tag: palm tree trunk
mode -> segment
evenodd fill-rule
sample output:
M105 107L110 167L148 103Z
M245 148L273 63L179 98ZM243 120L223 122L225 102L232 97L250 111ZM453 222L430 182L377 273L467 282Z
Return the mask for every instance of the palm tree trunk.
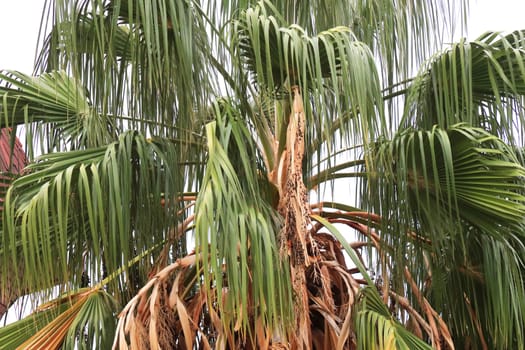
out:
M310 349L312 344L309 309L309 302L306 275L306 268L310 264L308 250L311 240L308 230L310 224L307 191L302 178L302 163L304 152L304 144L305 122L302 97L299 89L297 86L292 89L294 96L293 106L287 130L286 148L281 158L279 167L281 171L279 178L280 199L278 209L284 219L284 223L281 233L281 252L289 256L291 266L292 284L294 290L296 334L292 335L292 349Z

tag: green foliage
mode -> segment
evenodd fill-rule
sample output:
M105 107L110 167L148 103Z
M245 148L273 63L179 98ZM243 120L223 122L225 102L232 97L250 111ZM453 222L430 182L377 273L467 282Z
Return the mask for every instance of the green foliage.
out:
M523 114L521 98L525 92L525 68L523 61L525 57L523 51L524 31L517 31L505 36L497 33L488 32L472 42L462 40L440 54L430 59L414 82L406 105L407 111L402 123L414 124L422 128L429 129L436 124L446 129L458 123L466 123L473 126L479 126L513 144L521 146L519 135L523 135Z
M0 329L0 343L5 350L17 349L21 347L26 348L52 348L61 344L63 349L92 349L96 347L111 348L115 331L115 318L116 306L110 295L98 289L81 289L74 294L61 297L43 305L36 311L25 318Z
M294 24L288 25L273 6L265 1L260 1L258 5L243 12L233 28L235 44L240 66L245 67L263 93L269 93L278 98L289 93L291 86L298 85L302 88L303 99L312 102L305 105L308 126L307 139L312 141L323 140L327 142L324 148L317 148L312 151L325 152L325 148L334 145L334 130L340 130L346 137L354 142L372 139L384 127L379 81L373 56L368 46L358 40L348 27L335 27L321 32L314 36L310 36L300 27ZM287 120L275 120L276 127L282 126L287 124ZM342 118L352 123L347 122L334 125Z
M118 309L122 307L120 345L198 344L203 347L289 345L295 332L311 332L314 344L329 347L427 349L439 340L480 348L523 349L525 314L524 178L523 155L525 75L524 32L487 33L471 43L463 40L436 54L433 44L441 46L443 30L465 15L468 1L340 1L54 0L45 8L41 47L34 76L8 71L0 72L0 127L24 129L30 164L9 186L4 198L0 236L0 293L7 289L46 298L52 288L64 295L19 321L0 329L0 347L11 349L27 341L53 348L110 348ZM286 190L287 137L293 106L292 91L302 92L306 148L302 180L309 186L312 224L308 226L307 303L313 326L308 330L294 330L298 293L293 290L291 243L279 235L284 221L277 208ZM158 330L177 333L177 338L160 340ZM407 80L415 65L425 61L416 76ZM331 202L315 203L313 190ZM85 274L93 286L84 289Z
M440 234L450 235L451 223L449 218L455 218L456 230L460 229L464 222L496 236L505 228L521 230L523 223L523 215L525 211L523 192L523 178L525 170L518 162L512 150L502 140L479 128L475 128L464 125L455 125L446 130L436 127L429 131L420 131L408 130L399 133L392 141L380 146L378 157L383 163L386 181L395 182L397 193L391 206L402 216L416 220L421 227L421 231L428 232L429 236L440 241Z
M269 184L264 183L263 170L253 166L256 159L256 147L251 135L240 117L226 100L214 105L216 120L206 125L207 154L206 171L195 208L195 234L197 251L208 268L204 270L204 285L211 285L217 300L224 300L218 305L225 327L233 330L239 323L243 333L247 333L250 319L262 317L271 329L279 330L284 334L290 320L292 298L289 272L286 261L280 261L279 253L278 234L280 225L269 198L265 198Z
M356 334L359 340L359 349L404 349L408 350L423 349L428 350L433 348L410 332L400 323L395 318L390 312L373 287L365 287L362 291L360 307L356 314Z
M169 229L177 224L177 206L162 209L161 202L164 198L177 198L176 189L183 180L176 176L177 170L170 171L172 166L177 166L175 144L165 140L154 142L134 132L120 134L119 140L104 147L44 155L27 168L28 175L20 178L12 185L6 197L1 248L9 250L10 254L3 255L5 267L23 260L25 266L24 281L32 290L69 282L72 277L78 279L84 269L89 268L94 280L100 280L105 273L114 271L136 255L156 245L167 238ZM132 280L130 276L120 282L136 288L144 281ZM85 253L93 254L92 258L85 260ZM147 269L150 263L145 262L141 269ZM121 290L125 294L131 291Z

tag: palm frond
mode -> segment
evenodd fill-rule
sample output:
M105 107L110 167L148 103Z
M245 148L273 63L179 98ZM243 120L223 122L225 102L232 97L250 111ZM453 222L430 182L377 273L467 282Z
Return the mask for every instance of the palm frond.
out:
M115 316L118 306L110 295L103 291L90 294L75 318L69 327L62 346L63 349L83 349L104 348L109 349L113 341L115 335L116 323Z
M106 54L115 55L115 58L124 63L131 60L131 45L135 44L136 39L129 37L137 34L125 22L121 22L116 25L111 23L111 19L106 17L102 14L96 14L83 12L79 12L74 21L66 22L56 23L42 43L40 54L35 65L37 71L50 72L60 69L62 63L68 59L63 49L65 45L75 45L75 50L68 54L74 56L78 59L84 55L98 55L97 51L101 49L106 50ZM103 39L107 45L102 46L98 45ZM72 37L73 32L77 37Z
M386 132L387 123L383 122L382 97L380 92L378 74L372 54L368 47L358 40L348 27L337 27L325 30L312 37L297 25L288 25L271 4L262 0L258 5L241 13L234 26L234 57L239 57L238 65L244 67L239 74L243 77L248 73L262 95L269 94L274 97L277 113L269 118L272 122L274 137L279 143L278 159L284 147L289 111L291 104L291 93L293 86L298 85L303 96L307 130L305 137L307 145L317 145L306 155L308 164L313 163L313 157L317 154L318 159L340 145L339 138L350 144L358 143L367 145L380 132Z
M383 349L423 349L427 350L432 349L428 344L405 329L391 314L373 287L366 287L361 291L362 299L360 305L360 309L357 313L355 318L357 336L359 340L358 349L372 349L376 348Z
M463 125L456 125L447 130L435 127L430 131L408 131L401 133L390 143L385 143L379 152L384 166L385 182L390 181L395 183L395 194L390 192L392 201L389 208L402 217L413 218L416 222L406 222L405 230L411 226L418 227L421 231L432 232L432 239L439 241L442 234L447 236L460 229L462 221L492 235L498 236L503 227L519 229L523 226L524 200L521 189L524 170L518 163L513 151L501 140L478 128L474 128ZM387 210L388 203L384 202L377 209ZM385 186L384 190L393 187ZM399 220L399 215L393 221Z
M451 40L453 32L465 31L468 11L469 2L445 1L424 2L416 0L395 1L391 0L370 1L366 0L359 0L354 3L354 18L350 25L359 39L364 42L376 52L382 64L383 70L383 80L389 86L400 80L404 80L411 74L410 70L419 64L439 48L439 44Z
M84 289L41 305L37 311L25 318L0 329L0 341L3 349L59 349L92 349L94 345L97 348L108 348L113 340L115 321L114 317L115 305L110 295L96 287L95 289Z
M46 140L48 147L42 147L45 152L63 148L62 140L68 140L70 149L101 146L114 140L114 131L111 120L106 116L99 114L93 107L85 89L79 81L69 76L64 71L57 71L34 77L17 72L6 72L0 73L0 80L10 87L0 87L0 94L2 98L0 102L0 126L5 127L13 127L19 125L29 126L28 136L33 135L33 130L45 130L46 126L53 126L54 133L53 138ZM39 134L33 136L44 143L46 133L35 131ZM42 124L39 129L30 123Z
M44 310L37 312L9 325L0 328L0 342L5 349L16 349L28 339L32 336L37 333L39 329L42 329L60 314L60 313L66 311L68 307L67 303L60 303L57 307Z
M267 6L271 6L278 15L289 23L294 23L304 28L306 33L311 34L332 28L334 23L349 27L353 30L361 41L374 50L384 63L385 73L394 71L398 71L396 78L403 77L410 73L409 69L420 62L435 49L440 48L436 45L444 41L454 31L465 30L466 17L468 10L468 1L458 3L454 1L424 2L415 0L403 1L384 0L374 1L361 0L350 2L343 0L313 0L305 2L294 2L283 0L266 1ZM225 25L239 10L253 6L253 2L242 0L229 0L217 2L206 2L206 12L213 23L217 23L219 28Z
M523 320L506 307L519 310L523 308L521 296L525 291L523 284L523 223L524 212L523 181L524 171L512 149L500 139L481 129L462 125L455 125L446 130L435 127L430 131L406 131L401 133L390 143L384 145L380 152L385 176L382 180L384 187L379 187L386 199L375 207L384 218L389 217L387 230L383 225L382 235L387 243L397 247L392 256L395 262L393 266L408 266L418 282L430 291L432 305L445 314L444 319L451 327L454 339L466 339L482 347L483 341L490 346L492 340L509 345L521 331L519 324ZM405 261L407 256L427 261L426 266ZM411 241L406 232L415 232L422 240ZM414 245L424 249L430 249L430 256L414 248ZM460 285L464 295L451 292ZM392 278L404 274L394 268ZM499 318L503 324L499 329L493 321ZM500 285L509 286L508 290L501 290ZM457 312L447 313L452 308ZM508 294L512 289L513 298Z
M213 304L207 304L207 295L202 291L199 277L202 273L202 269L196 268L196 256L192 254L178 260L159 271L130 301L121 312L113 348L125 349L158 348L173 348L184 347L190 349L197 344L211 350L211 344L219 347L224 346L227 340L221 326L219 316L215 313L214 308L218 300L213 300Z
M16 263L20 259L25 263L25 279L29 286L49 287L55 284L65 283L89 267L94 280L101 280L103 273L110 273L134 256L168 238L172 227L176 227L182 205L177 199L184 189L183 177L173 167L183 170L177 162L178 150L175 143L161 140L148 140L138 133L131 132L122 134L118 141L105 147L45 155L28 167L29 174L19 178L12 184L5 201L3 236L0 248L5 266ZM147 270L151 264L146 263L141 268ZM170 206L161 206L166 201L170 202ZM141 285L142 281L128 282Z
M208 101L208 95L214 83L214 73L210 71L207 58L213 51L207 46L206 29L196 5L190 1L173 2L164 0L146 1L114 0L110 1L82 0L71 4L67 1L50 2L49 11L52 21L52 33L43 47L40 70L64 70L83 83L90 92L93 105L100 114L117 116L125 114L130 116L130 120L119 123L122 129L132 128L142 132L186 139L194 128L199 112ZM176 120L177 130L162 126L172 125Z
M262 163L257 167L256 147L248 130L237 116L229 114L233 110L221 108L216 104L216 120L206 125L206 137L208 148L206 166L206 170L195 208L195 233L197 252L207 268L203 269L205 285L213 285L213 299L222 300L217 306L224 330L233 333L239 330L243 339L255 336L247 333L250 320L262 318L265 330L273 329L280 334L286 335L290 320L291 293L289 272L285 264L280 262L277 238L279 227L275 212L271 205L271 198L267 198L261 190L270 185L260 172ZM274 271L270 275L266 271Z
M457 123L465 122L471 125L481 127L513 144L521 145L524 132L524 110L522 98L525 93L525 55L523 51L525 36L524 31L517 31L506 36L490 32L471 42L463 40L431 59L415 81L405 112L405 119L402 124L407 123L429 129L435 124L447 128Z
M524 278L523 258L524 250L522 236L502 229L501 234L505 233L505 238L493 238L477 230L471 230L464 233L465 248L454 248L447 251L445 258L432 260L432 285L429 289L429 301L439 310L454 310L454 312L443 312L444 321L449 325L456 346L460 347L470 343L472 347L485 348L523 348L523 295L525 291L522 282ZM452 290L463 290L462 296Z

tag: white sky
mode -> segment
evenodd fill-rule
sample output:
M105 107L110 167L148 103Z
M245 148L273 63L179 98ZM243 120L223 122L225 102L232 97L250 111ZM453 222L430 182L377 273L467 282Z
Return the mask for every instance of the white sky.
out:
M41 18L41 13L46 0L0 0L0 69L18 70L28 74L32 73L33 64L35 56L35 50Z
M0 0L0 69L18 70L31 74L35 55L35 49L41 17L41 13L45 0ZM525 0L470 0L470 20L468 26L468 37L474 39L487 30L504 31L509 31L517 29L525 29Z
M468 27L468 39L474 39L486 31L490 30L495 31L509 31L525 29L525 0L470 0L470 13Z

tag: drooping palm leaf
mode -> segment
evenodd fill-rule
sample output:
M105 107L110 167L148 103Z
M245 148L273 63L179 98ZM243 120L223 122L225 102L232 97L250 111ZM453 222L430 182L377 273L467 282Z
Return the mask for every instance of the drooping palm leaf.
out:
M37 332L48 324L56 317L58 313L65 311L68 307L67 303L61 303L55 308L37 312L18 321L4 327L0 328L0 341L4 349L15 349Z
M128 115L130 119L118 125L126 129L130 127L144 132L149 131L157 135L165 134L185 138L192 130L197 118L195 111L201 109L208 99L208 92L210 88L209 69L205 63L205 56L211 53L207 46L206 30L194 3L187 1L173 2L164 0L148 1L103 1L84 0L71 3L58 1L50 3L49 10L53 17L53 32L58 34L46 37L46 49L55 51L44 54L39 69L44 70L65 70L81 81L90 92L93 105L102 115ZM166 127L173 124L175 119L178 129ZM126 59L122 59L124 47ZM195 94L186 94L191 90Z
M256 83L261 95L270 94L274 99L274 114L267 116L271 123L274 138L278 143L278 149L274 157L270 157L269 168L275 168L285 146L286 129L291 102L291 93L293 86L299 85L304 102L304 111L307 125L305 139L309 152L305 155L309 170L314 162L319 164L322 157L344 142L348 144L366 144L380 132L386 132L386 124L383 120L381 96L377 69L369 48L355 38L354 34L346 27L337 27L329 29L312 36L296 25L288 25L271 4L262 0L254 8L243 11L235 23L234 32L235 55L239 57L238 65L245 68L240 71L243 77L246 69Z
M389 224L396 230L383 230L383 237L397 247L394 258L399 262L393 266L404 266L407 255L424 257L415 253L406 233L413 230L424 238L425 245L430 243L431 254L426 267L416 264L407 264L421 282L432 276L431 288L427 285L435 306L445 311L453 306L458 312L444 318L455 325L455 337L462 338L467 337L478 344L481 334L489 333L494 341L504 343L522 332L520 327L521 317L514 313L512 317L504 316L510 303L511 310L519 310L523 308L521 295L525 293L522 283L523 277L523 216L525 200L523 193L523 182L524 169L519 164L513 150L500 139L479 128L457 125L445 130L436 127L431 131L407 131L401 134L391 143L385 144L381 151L385 172L384 184L391 180L392 185L385 185L382 189L393 188L395 192L388 192L390 200L384 201L376 209L384 213L383 217L390 216ZM499 328L490 320L506 318L503 328ZM458 295L451 292L454 286L460 285L464 295ZM508 286L515 298L500 288L502 284ZM505 274L505 282L501 281L501 274ZM488 315L485 322L481 317ZM398 276L404 275L399 271Z
M286 336L288 324L291 300L289 272L284 263L280 262L278 240L278 222L270 198L266 197L266 190L271 186L263 176L262 161L258 172L254 166L257 162L256 148L249 132L230 106L217 104L215 108L217 120L206 125L206 136L208 148L206 171L195 208L196 217L195 228L197 251L208 268L204 269L204 285L216 285L213 299L225 301L217 305L225 330L232 333L238 329L243 337L254 336L248 333L248 324L255 319L263 318L272 329ZM266 271L274 271L270 276Z
M449 262L435 261L433 267L432 286L429 290L429 301L438 309L447 310L454 309L453 313L444 313L444 320L449 326L455 341L456 346L461 347L469 343L478 348L523 348L523 312L525 291L523 287L524 271L523 257L525 250L523 238L510 231L503 230L499 233L505 238L493 238L477 230L466 232L464 237L466 253L463 249L458 247L449 251L446 258ZM454 290L463 290L463 295L459 295Z
M27 272L25 278L29 285L50 286L61 281L66 282L71 278L72 271L77 274L87 267L83 257L87 253L89 269L94 279L99 281L104 270L110 273L137 254L155 245L169 236L170 228L175 225L178 217L177 200L184 179L172 167L180 165L176 162L178 150L173 142L147 140L142 135L131 132L120 135L119 141L105 147L45 155L27 169L30 173L13 184L6 199L3 237L0 249L10 249L13 255L5 258L9 264L14 264L23 255ZM162 201L170 201L170 206L161 206ZM132 221L126 220L131 216L136 218ZM141 268L148 269L147 264ZM139 234L148 231L147 235Z
M405 329L405 327L393 316L375 291L371 287L367 287L362 290L362 298L360 310L356 314L356 330L357 336L360 340L358 349L372 349L376 348L383 349L415 349L428 350L433 348Z
M524 31L517 31L506 36L489 32L472 42L462 40L443 53L432 58L415 81L406 109L404 123L415 123L422 128L431 128L435 123L445 128L461 122L481 127L513 144L521 145L523 132L524 118L522 97L525 93L525 55L523 51Z
M118 60L123 63L123 67L126 67L126 62L130 60L132 50L129 46L134 44L134 39L129 37L135 34L131 28L124 23L120 23L115 27L110 18L105 17L101 14L93 18L93 13L79 13L73 22L69 23L65 22L55 25L42 44L41 55L38 59L36 64L37 68L43 71L50 72L57 69L66 58L60 58L57 56L64 53L60 48L64 45L72 45L68 40L73 32L77 35L74 39L75 51L70 54L79 58L83 55L94 54L101 49L106 49L108 54L115 55ZM101 48L98 44L102 39L107 44ZM108 49L107 45L112 45Z
M113 339L115 323L114 318L115 306L111 297L105 292L97 288L93 289L87 288L73 294L58 298L40 306L39 310L25 318L6 327L0 329L0 341L3 349L9 350L20 349L39 349L43 348L50 349L91 349L95 346L108 349Z
M385 165L385 172L396 184L398 193L395 198L406 206L397 204L396 211L413 210L414 216L423 231L433 232L433 239L440 239L434 235L444 233L448 235L456 230L453 221L443 222L443 218L456 217L456 225L465 220L470 224L494 235L498 234L500 228L505 227L519 229L523 226L524 199L521 189L524 170L518 163L513 151L499 139L478 128L456 125L445 131L436 127L431 131L409 131L402 133L391 143L386 143L380 152Z
M0 87L0 94L3 98L0 102L0 125L7 127L23 125L33 128L30 123L40 123L47 126L52 125L55 131L54 139L46 140L48 147L41 147L45 150L63 149L63 140L67 140L69 149L76 149L87 146L91 147L103 145L113 140L115 131L111 120L106 116L99 114L91 104L84 88L80 82L61 71L56 71L36 77L31 77L18 72L8 72L0 73L0 79L9 84L9 87ZM36 131L37 135L33 135L43 143L47 135L40 131Z

